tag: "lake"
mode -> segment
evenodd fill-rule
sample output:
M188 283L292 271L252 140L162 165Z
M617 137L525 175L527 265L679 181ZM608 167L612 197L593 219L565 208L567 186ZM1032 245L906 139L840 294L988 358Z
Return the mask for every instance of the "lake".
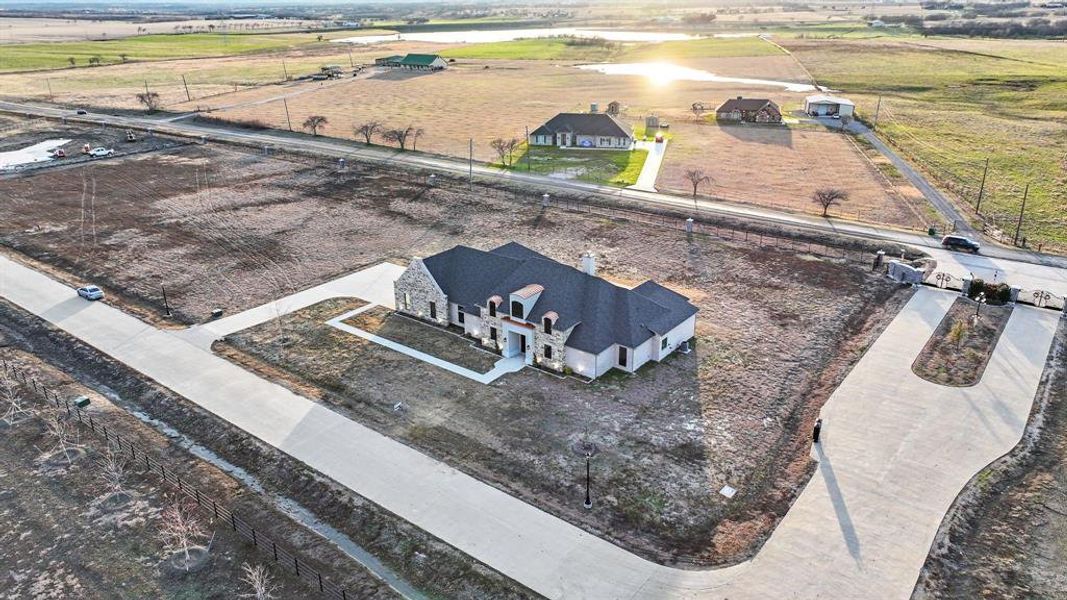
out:
M608 75L624 75L645 77L655 85L667 85L675 81L693 81L742 84L758 86L778 87L793 92L810 92L816 90L815 86L808 84L770 80L721 76L707 71L661 62L648 62L644 63L606 63L578 65L579 69L596 71Z
M570 36L582 38L599 38L612 41L625 42L653 42L693 40L700 37L679 33L581 29L573 28L546 28L540 29L475 30L402 33L387 35L360 36L331 40L338 43L369 44L393 41L409 41L456 44L463 43L485 43L510 41L518 39L543 38L562 36Z

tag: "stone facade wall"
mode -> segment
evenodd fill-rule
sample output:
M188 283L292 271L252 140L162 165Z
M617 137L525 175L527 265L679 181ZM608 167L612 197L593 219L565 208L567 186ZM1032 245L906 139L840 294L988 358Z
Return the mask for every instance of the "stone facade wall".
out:
M484 325L483 334L481 341L482 345L495 351L499 351L504 340L499 309L496 317L489 316L489 311L488 306L479 308ZM494 342L490 337L490 328L496 328L498 337L494 346Z
M543 323L538 323L534 336L534 358L535 362L545 368L562 372L565 367L565 343L573 329L561 330L554 327L551 334L544 333ZM552 347L552 358L547 360L544 356L544 348L546 344Z
M420 259L415 259L394 283L395 305L398 311L446 327L449 323L449 309L448 298L440 289ZM430 302L436 303L436 319L430 319ZM404 301L410 298L410 306Z

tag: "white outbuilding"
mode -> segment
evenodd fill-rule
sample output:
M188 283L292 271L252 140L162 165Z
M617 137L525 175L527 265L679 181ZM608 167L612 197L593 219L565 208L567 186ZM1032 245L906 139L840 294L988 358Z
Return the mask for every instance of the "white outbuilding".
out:
M851 118L854 113L855 106L853 102L844 98L823 94L819 94L806 97L804 105L804 112L811 116L838 116L842 118Z

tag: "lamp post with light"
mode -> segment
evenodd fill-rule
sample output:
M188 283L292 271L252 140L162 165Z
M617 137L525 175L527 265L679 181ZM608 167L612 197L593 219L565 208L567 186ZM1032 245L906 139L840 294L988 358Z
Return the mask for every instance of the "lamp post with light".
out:
M572 448L575 453L585 458L585 480L585 496L583 506L587 509L592 509L591 490L591 458L595 456L598 452L598 448L595 443L584 439L582 439L575 443Z
M979 315L981 306L986 303L986 296L984 292L980 292L975 298L976 304L976 311L974 317L976 321L979 319Z

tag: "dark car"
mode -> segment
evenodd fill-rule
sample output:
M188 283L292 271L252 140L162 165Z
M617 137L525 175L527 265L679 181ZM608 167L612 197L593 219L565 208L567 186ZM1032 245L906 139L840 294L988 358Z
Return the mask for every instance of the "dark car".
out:
M84 109L78 109L76 112L77 115L86 115L88 114L86 110Z
M977 254L980 249L980 243L967 237L954 235L948 235L943 237L941 244L948 249L963 250L969 251Z

